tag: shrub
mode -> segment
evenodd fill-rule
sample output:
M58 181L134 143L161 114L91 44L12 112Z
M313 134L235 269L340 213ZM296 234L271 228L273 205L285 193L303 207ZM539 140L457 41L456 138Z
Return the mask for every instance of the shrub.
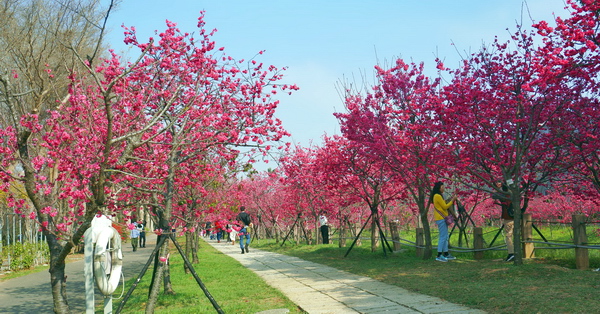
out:
M10 270L15 271L29 269L35 266L38 260L47 260L49 257L49 251L47 245L41 245L33 243L15 243L15 244L3 247L2 253L0 255L0 262L7 260L10 254Z

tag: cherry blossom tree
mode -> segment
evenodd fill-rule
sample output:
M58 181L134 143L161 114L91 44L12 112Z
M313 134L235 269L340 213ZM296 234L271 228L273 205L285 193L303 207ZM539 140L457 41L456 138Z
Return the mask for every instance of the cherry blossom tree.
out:
M508 186L513 204L521 204L515 207L515 243L520 243L521 207L527 207L527 201L531 193L539 187L559 178L572 164L566 153L566 139L565 126L572 122L567 119L570 109L578 103L580 88L562 79L560 69L547 62L547 55L536 47L531 33L520 28L512 37L512 41L505 43L495 42L489 47L484 47L464 62L461 68L451 71L452 81L444 89L445 106L439 108L438 113L452 141L456 146L455 154L458 166L468 178L482 186L495 187L495 182L501 181ZM516 250L515 263L522 264L520 249Z
M167 29L147 43L138 41L134 28L127 28L125 42L139 48L144 53L138 64L132 65L131 72L124 78L122 101L129 102L144 101L144 117L155 123L137 138L131 140L133 148L131 156L118 170L130 186L145 187L147 194L141 198L152 199L151 210L157 219L160 233L169 233L175 222L173 215L176 204L176 194L182 186L194 185L190 180L193 176L185 175L195 171L209 173L220 167L229 166L234 167L240 154L238 147L247 146L268 150L264 143L278 141L287 134L277 119L273 117L278 101L271 99L277 92L283 90L295 90L296 86L276 85L282 77L281 69L250 60L247 68L242 68L243 60L237 61L224 55L211 39L213 32L207 32L204 28L203 15L198 19L199 39L187 33L182 33L173 22L167 22ZM151 311L158 294L158 283L166 263L158 263L158 269L146 309ZM122 73L122 66L117 63L108 64L104 71ZM161 254L168 256L166 243Z
M302 220L306 221L308 219L310 227L314 232L313 239L319 239L319 216L321 212L327 213L329 223L333 225L337 223L341 230L345 229L338 223L336 215L331 215L339 211L337 209L344 206L336 196L340 191L335 186L328 184L327 175L322 171L317 155L319 149L311 147L305 148L297 146L281 159L280 163L279 172L286 187L292 191L291 194L296 196L298 206L297 211ZM357 200L350 196L344 200L352 202Z
M324 137L324 145L317 153L318 164L321 171L326 174L328 183L351 191L356 195L369 207L370 214L366 222L371 221L371 249L374 253L378 246L378 239L380 236L391 251L385 238L381 224L381 219L383 212L382 204L398 198L402 190L394 173L390 171L384 162L372 154L367 147L356 145L344 136ZM349 253L357 239L348 250ZM361 235L359 231L357 238Z
M600 34L598 27L600 20L598 13L600 6L596 1L578 1L568 0L567 3L571 9L571 15L567 18L556 17L553 28L547 21L542 21L533 25L543 39L544 43L541 49L546 56L546 61L561 72L561 78L573 86L580 88L579 94L580 98L576 100L563 120L570 121L564 126L566 137L569 143L569 155L579 164L568 172L580 181L584 180L592 182L597 194L600 193L600 156L598 152L600 148L598 138L600 131L599 94L598 73L600 69Z
M99 1L11 1L4 1L0 14L3 22L0 28L0 39L3 43L0 76L0 167L1 189L9 193L7 203L20 215L34 220L46 238L50 252L50 279L55 313L70 313L66 292L65 259L82 237L95 213L109 204L108 192L101 176L96 176L101 169L107 169L111 160L92 161L88 168L81 171L81 167L71 167L77 163L84 164L90 160L86 150L87 141L82 141L77 144L78 140L92 135L94 129L84 130L90 121L98 118L99 108L84 110L85 114L71 111L72 90L68 85L79 79L74 72L84 73L91 62L95 62L102 45L103 26L114 3L110 0L108 8L101 8ZM24 189L17 193L9 187L22 185ZM101 146L96 144L104 138L99 136L94 143L93 148ZM74 124L68 125L76 120L72 114L82 118ZM96 156L103 155L101 150L94 152ZM19 197L25 191L27 198Z
M252 175L238 181L236 189L238 189L240 205L246 206L248 212L253 218L253 236L256 238L262 236L263 234L279 243L286 233L288 226L293 225L297 216L295 203L290 199L293 197L281 182L280 178L273 173L266 172Z
M14 124L3 124L3 170L15 163L15 155L24 170L21 177L7 170L1 172L6 183L14 179L22 180L35 210L30 216L39 220L42 229L48 236L52 257L51 274L57 312L68 312L64 288L64 257L80 239L95 213L117 213L117 202L135 193L121 187L136 187L138 191L145 186L162 231L169 230L173 224L172 215L176 184L186 185L185 179L175 180L182 165L189 167L214 163L234 165L240 152L232 147L250 145L257 148L267 141L276 141L287 134L273 114L278 102L270 98L279 90L295 90L295 86L275 85L281 78L280 69L250 60L248 68L241 68L244 63L225 56L210 39L211 33L205 31L201 15L199 21L200 41L176 29L175 24L168 22L166 31L146 43L137 41L134 29L126 29L126 42L139 48L142 56L137 60L124 66L115 52L94 67L90 59L75 55L87 71L70 72L71 85L64 100L49 110L44 108L43 117L38 114L41 108L33 106L35 110L12 116ZM12 97L6 108L18 104L8 80L4 79L5 92ZM9 202L22 211L27 203L10 197Z
M372 92L364 94L348 89L345 101L347 113L336 114L340 122L342 131L349 140L368 149L392 171L396 173L397 180L405 187L403 198L410 197L411 203L416 205L425 236L425 248L423 257L427 259L431 257L432 247L428 215L429 192L434 182L448 175L448 155L450 147L445 143L443 130L435 127L441 123L434 110L441 105L437 91L439 80L431 80L423 74L423 64L408 64L399 58L389 70L376 65L377 83Z

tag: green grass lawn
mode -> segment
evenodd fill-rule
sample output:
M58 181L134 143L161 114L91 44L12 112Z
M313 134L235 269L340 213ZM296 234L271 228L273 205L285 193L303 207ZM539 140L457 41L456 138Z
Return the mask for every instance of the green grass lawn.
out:
M193 266L198 275L213 297L225 313L254 313L274 309L287 309L292 313L302 313L297 306L280 292L266 284L262 279L235 260L219 252L209 245L200 240L199 255L200 263ZM155 313L217 313L214 308L191 274L184 274L182 257L172 248L170 261L171 279L176 295L166 295L160 293ZM123 313L143 313L146 305L149 285L152 275L150 270L144 277L125 305ZM125 287L130 288L135 279L127 281ZM120 300L115 300L115 310Z
M515 267L513 263L502 262L502 258L506 256L506 251L487 251L483 260L475 261L472 253L453 253L459 260L443 263L417 258L415 249L404 245L400 252L384 256L381 246L375 254L370 251L370 241L364 241L360 247L355 246L346 258L344 257L351 243L345 248L339 248L337 243L326 245L296 245L289 242L282 246L269 240L261 240L255 247L294 256L372 278L416 292L439 297L452 302L494 313L583 313L599 312L600 307L600 272L575 270L574 250L536 250L536 258L526 260L524 265ZM552 239L548 228L539 230L549 239L560 241L569 238L569 230L552 230ZM600 266L600 250L590 250L590 265L596 268ZM495 233L492 229L485 237L488 244ZM505 243L501 235L493 246ZM435 237L434 246L438 242Z

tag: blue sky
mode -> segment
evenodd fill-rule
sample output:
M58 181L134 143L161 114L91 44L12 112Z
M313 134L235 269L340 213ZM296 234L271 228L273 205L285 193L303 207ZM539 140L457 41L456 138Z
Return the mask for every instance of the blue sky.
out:
M305 146L311 143L319 145L324 134L339 134L338 123L331 113L345 110L336 88L341 81L362 85L366 79L369 84L373 81L373 67L377 64L385 65L400 57L406 60L425 63L426 69L431 76L436 75L434 61L437 55L449 67L455 67L460 59L459 53L474 52L484 43L491 43L496 35L503 39L509 38L507 28L514 30L516 23L522 20L524 25L531 25L531 19L552 21L554 13L565 17L563 0L527 0L528 13L523 14L523 0L427 0L366 0L360 1L312 0L280 1L176 0L124 0L108 22L111 32L108 38L112 47L119 51L123 50L121 24L136 27L140 41L154 35L155 30L164 31L166 19L177 23L182 31L194 33L199 12L205 10L206 28L218 30L214 37L218 47L224 47L227 54L237 59L250 59L260 50L265 50L259 61L280 67L287 66L284 82L297 84L301 89L290 96L282 96L277 115L292 135L291 142Z

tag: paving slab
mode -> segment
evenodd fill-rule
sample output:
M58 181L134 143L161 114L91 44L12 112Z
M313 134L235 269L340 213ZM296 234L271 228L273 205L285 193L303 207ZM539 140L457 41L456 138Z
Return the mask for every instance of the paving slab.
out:
M249 253L241 254L239 246L203 239L221 252L237 260L243 265L256 273L269 284L283 293L304 311L311 314L378 313L462 313L477 314L485 312L449 302L439 298L415 293L399 287L380 282L371 278L352 274L327 266L293 257L252 248Z

